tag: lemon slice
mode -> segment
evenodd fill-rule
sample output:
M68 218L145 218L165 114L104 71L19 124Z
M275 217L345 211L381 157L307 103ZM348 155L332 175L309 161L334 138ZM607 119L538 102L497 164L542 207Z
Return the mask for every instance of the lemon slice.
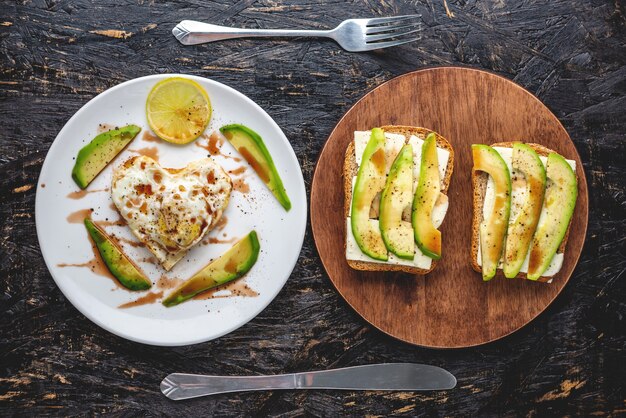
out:
M172 77L157 83L149 93L146 104L146 115L150 127L157 136L166 141L178 144L186 144L198 138L204 131L211 117L212 111L210 100L205 90L197 83L191 80L179 77Z

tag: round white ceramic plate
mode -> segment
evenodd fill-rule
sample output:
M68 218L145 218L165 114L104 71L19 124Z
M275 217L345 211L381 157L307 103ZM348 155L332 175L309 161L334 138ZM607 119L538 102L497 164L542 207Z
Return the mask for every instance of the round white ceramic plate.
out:
M182 167L190 162L207 156L207 151L193 143L183 146L177 146L160 141L147 141L143 136L149 129L145 115L145 101L150 90L158 81L175 75L153 75L125 82L102 93L83 106L66 124L57 136L46 157L39 180L36 197L36 225L40 247L49 271L62 292L79 311L101 327L124 338L152 345L175 346L199 343L219 337L240 327L256 316L274 299L292 272L300 252L306 228L307 208L305 187L298 160L285 135L269 115L250 99L235 90L220 83L200 77L180 75L200 83L209 94L213 107L213 117L205 133L209 134L225 124L240 123L250 127L261 135L275 163L292 203L291 211L285 211L248 165L221 155L214 157L226 170L247 166L243 179L250 191L245 193L234 190L224 215L229 219L224 229L207 234L223 241L242 237L252 230L256 230L260 241L261 251L257 262L242 281L260 295L254 297L228 296L228 291L221 292L224 297L189 301L171 308L166 308L158 302L123 309L118 306L159 290L158 283L167 284L172 280L189 278L214 258L225 252L233 243L197 244L169 273L149 260L151 253L144 247L135 248L122 242L124 250L142 269L155 284L149 292L131 292L122 288L111 279L97 274L87 267L61 267L62 264L81 264L93 259L93 251L84 224L68 222L68 216L84 209L94 208L92 218L97 221L118 219L108 191L114 167L139 151L156 152L163 167ZM88 187L88 191L101 190L88 194L80 199L70 199L67 195L79 190L70 175L78 151L98 133L99 125L122 126L131 123L141 126L143 130L131 143ZM133 238L127 226L106 226L107 231L123 238ZM235 149L226 141L222 147L222 154L237 156ZM208 143L206 138L198 138L198 144ZM161 286L165 295L170 291Z

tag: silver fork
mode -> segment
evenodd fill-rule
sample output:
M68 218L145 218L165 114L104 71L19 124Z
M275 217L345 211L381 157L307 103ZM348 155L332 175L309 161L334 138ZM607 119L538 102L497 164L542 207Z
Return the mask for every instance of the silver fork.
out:
M420 15L406 15L393 17L364 19L353 19L345 20L332 30L319 30L245 29L226 27L189 20L181 21L172 31L173 35L184 45L192 45L228 39L247 37L322 37L334 39L343 49L352 52L360 52L400 45L418 40L421 27Z

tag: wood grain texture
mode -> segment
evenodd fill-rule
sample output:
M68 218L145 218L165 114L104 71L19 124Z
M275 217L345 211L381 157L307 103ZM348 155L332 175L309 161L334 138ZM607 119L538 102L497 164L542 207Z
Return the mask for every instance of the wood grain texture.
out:
M311 222L315 243L326 271L338 291L363 318L382 331L405 342L433 348L458 348L479 345L501 338L519 329L545 310L567 283L582 251L587 227L588 206L587 185L580 158L566 131L555 116L538 100L522 88L506 79L479 70L456 67L441 67L409 73L386 82L369 93L352 107L333 130L320 155L313 179L311 193ZM420 126L435 130L448 140L455 152L455 167L448 191L449 208L441 228L442 238L442 258L432 272L425 276L352 270L345 259L344 181L351 183L353 177L343 178L343 157L355 131L361 131L388 124ZM529 141L528 137L577 162L579 196L571 224L571 231L562 269L549 285L523 280L495 279L487 283L471 267L473 197L471 180L472 164L471 143L493 144L504 140Z
M0 415L90 415L104 413L129 416L198 415L233 416L561 416L618 416L624 413L626 285L626 166L626 11L623 2L610 0L447 0L455 18L447 17L441 1L358 0L286 1L253 0L168 1L0 0L0 313ZM132 78L155 73L177 72L206 76L236 88L260 104L281 126L298 155L308 186L322 146L340 117L364 94L388 79L427 66L455 64L490 70L519 83L541 99L561 120L579 151L589 183L590 201L589 231L580 262L563 292L543 314L518 332L495 343L469 349L446 351L419 348L390 338L362 320L339 295L324 272L309 230L296 270L274 302L248 325L216 341L184 348L158 349L126 341L103 331L77 312L56 287L41 258L34 223L35 185L47 150L61 127L84 103L108 88ZM244 374L276 373L394 361L431 363L449 369L460 380L456 390L439 393L300 391L230 394L174 404L158 392L158 382L169 372ZM181 47L169 32L183 18L244 27L329 28L346 18L419 13L425 23L421 42L366 54L347 54L330 41L237 40L191 47Z

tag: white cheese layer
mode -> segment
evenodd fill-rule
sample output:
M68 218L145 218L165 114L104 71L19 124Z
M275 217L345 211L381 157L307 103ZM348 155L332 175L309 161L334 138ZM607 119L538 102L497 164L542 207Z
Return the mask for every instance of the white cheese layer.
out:
M500 155L508 167L512 180L511 202L510 225L517 216L523 205L526 198L526 186L525 181L513 181L515 174L512 168L512 153L513 149L509 147L493 147ZM483 218L487 219L493 208L495 197L495 188L493 178L489 176L486 189L483 207ZM556 253L548 268L543 274L543 276L552 276L559 272L562 266L564 257L564 253ZM530 252L528 251L526 258L521 268L520 272L525 273L528 271L529 258ZM477 255L477 264L482 266L482 259L480 245L480 240ZM572 160L566 160L575 171L576 169L576 162ZM547 164L547 157L539 156L544 166ZM546 215L546 209L544 205L540 215L540 219ZM499 270L503 268L503 257L498 266Z
M407 143L412 144L414 161L414 168L413 173L414 177L413 192L417 189L420 173L422 149L424 141L422 138L412 135ZM438 165L441 185L443 185L449 157L450 154L448 150L437 147Z
M385 133L385 144L386 172L388 173L393 162L405 143L405 136L400 134ZM350 217L347 217L347 229L346 258L350 260L386 263L381 261L373 259L362 253L353 235L350 222ZM415 245L415 256L413 260L407 260L401 259L389 252L388 264L403 265L425 269L429 269L432 263L432 259L426 256ZM413 194L417 187L421 162L421 153L424 140L412 134L408 142L413 148L413 159L414 163L413 170L414 179L413 188ZM355 157L356 163L360 167L363 154L371 135L371 131L354 131ZM448 208L448 199L446 195L441 194L438 199L433 209L432 216L433 224L437 229L442 223ZM443 183L449 157L449 151L438 147L437 149L440 177ZM378 220L370 218L370 222L375 222L375 227L379 229ZM356 181L356 176L352 180L352 191Z
M426 256L416 247L415 255L413 260L407 260L399 258L392 253L388 253L388 262L373 259L363 253L362 252L357 243L353 234L351 226L351 219L349 216L346 220L347 239L346 248L346 259L350 260L401 265L416 267L423 269L429 269L432 262L431 258ZM379 221L375 219L368 219L374 228L379 228Z
M549 266L546 270L542 275L543 277L553 276L560 271L564 260L564 253L557 253L553 258ZM529 261L529 256L530 252L528 252L523 264L520 270L521 273L527 273L528 269ZM481 254L480 241L478 247L477 260L477 264L482 267L482 258ZM498 266L498 269L503 269L503 259L501 259Z
M388 173L392 164L405 142L405 139L404 135L389 133L385 133L385 146L386 168L386 173ZM371 135L371 131L354 131L355 157L357 166L361 167L362 159L363 154Z
M433 224L435 228L439 228L443 222L449 205L448 195L440 194L438 199L436 202L431 215ZM353 191L356 183L357 178L355 175L352 179L352 189ZM408 211L408 218L410 218L411 211L409 206ZM352 207L353 194L352 196L350 207ZM403 215L403 219L407 219Z

